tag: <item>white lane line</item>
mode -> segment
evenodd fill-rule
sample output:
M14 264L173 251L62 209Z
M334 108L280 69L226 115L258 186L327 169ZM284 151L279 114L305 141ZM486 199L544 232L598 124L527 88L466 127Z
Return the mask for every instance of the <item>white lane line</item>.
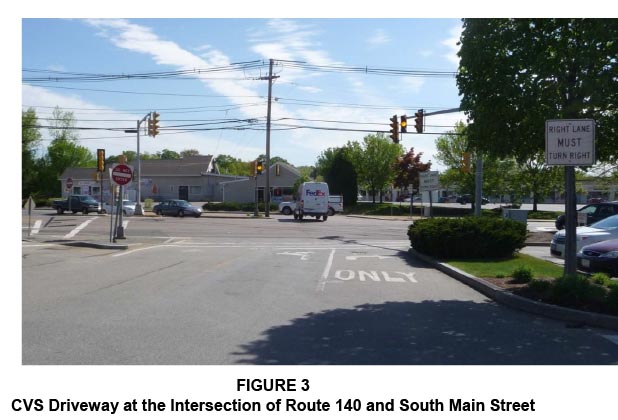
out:
M331 252L328 259L327 263L323 272L320 280L316 288L317 292L324 292L326 284L326 281L329 275L331 267L333 262L334 256L336 250L331 248Z
M32 230L29 232L33 235L39 233L39 229L41 229L41 224L42 226L43 222L42 220L37 220L32 227Z
M78 226L69 233L62 238L66 239L70 239L76 235L84 228L94 220L98 218L97 217L93 217L93 218L87 220Z
M167 247L167 245L157 245L153 246L135 249L120 253L111 255L112 257L116 257L125 256L139 251L143 251L145 250L159 248L163 247Z

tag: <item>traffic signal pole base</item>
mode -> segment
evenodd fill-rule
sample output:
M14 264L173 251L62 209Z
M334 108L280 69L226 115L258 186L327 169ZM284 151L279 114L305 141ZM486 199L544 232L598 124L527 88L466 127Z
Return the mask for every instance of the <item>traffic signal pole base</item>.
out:
M116 230L115 240L116 239L126 239L126 237L124 235L124 227L122 226L118 226Z
M136 203L134 214L134 215L138 215L140 216L144 215L142 207L140 203Z

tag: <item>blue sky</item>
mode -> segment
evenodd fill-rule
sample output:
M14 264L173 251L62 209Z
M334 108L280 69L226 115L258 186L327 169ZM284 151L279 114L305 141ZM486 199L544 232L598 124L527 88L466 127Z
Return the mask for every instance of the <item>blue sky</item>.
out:
M153 109L160 113L162 134L155 138L141 137L140 149L151 153L165 149L177 151L196 149L203 154L228 154L246 161L265 152L268 83L258 78L268 75L267 65L230 72L190 74L190 78L99 81L26 81L31 78L66 76L62 72L114 75L204 69L246 62L276 60L298 61L310 65L455 73L457 69L456 45L461 29L461 20L456 18L396 19L304 19L298 18L254 19L232 18L195 19L22 19L22 71L22 102L22 110L33 106L44 124L55 106L74 113L79 127L113 129L121 131L80 130L80 143L91 150L104 147L109 155L136 149L135 134L123 134L122 128L134 128L137 120ZM378 75L370 73L325 72L321 66L316 69L300 68L288 63L275 65L274 72L278 77L273 85L271 156L280 156L295 165L313 165L322 150L343 145L349 140L361 141L364 136L378 130L388 131L389 119L393 114L411 116L421 107L429 112L457 107L460 99L453 76L430 77ZM424 153L425 161L434 158L436 134L413 134L411 128L402 141L404 148ZM426 118L427 132L444 133L464 117L460 112ZM254 121L250 129L233 130L240 125L221 122L231 119ZM208 131L188 131L177 126L187 124L207 124L192 127L217 129Z

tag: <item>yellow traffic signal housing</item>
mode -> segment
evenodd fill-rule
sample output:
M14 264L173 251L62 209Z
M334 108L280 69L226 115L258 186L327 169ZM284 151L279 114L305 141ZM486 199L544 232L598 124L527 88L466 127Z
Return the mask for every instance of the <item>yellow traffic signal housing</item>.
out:
M390 133L390 137L393 141L395 143L399 143L399 126L398 119L397 115L394 115L394 116L390 118L390 128L391 126Z
M424 110L420 109L422 110L418 110L415 114L415 128L418 134L423 132L423 128L424 122L423 123L424 114Z
M259 160L261 161L257 161L256 169L257 173L258 174L262 174L263 170L263 161Z
M97 149L97 171L100 172L104 172L105 170L105 149Z
M462 155L462 166L461 171L465 173L469 173L471 170L471 153L465 151Z
M156 112L152 112L151 117L148 121L148 135L152 137L157 137L155 136L159 134L159 114Z
M401 133L407 133L407 117L406 115L402 115L400 118L400 121Z
M250 176L254 177L255 175L256 177L256 167L257 161L251 161L250 164Z

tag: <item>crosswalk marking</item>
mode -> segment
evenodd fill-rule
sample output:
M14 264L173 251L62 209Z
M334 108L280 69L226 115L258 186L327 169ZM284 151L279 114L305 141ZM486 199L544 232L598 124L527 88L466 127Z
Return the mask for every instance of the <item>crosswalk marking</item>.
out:
M62 238L66 239L69 239L73 237L83 229L94 220L98 218L96 216L94 217L89 219L84 222L78 226Z

